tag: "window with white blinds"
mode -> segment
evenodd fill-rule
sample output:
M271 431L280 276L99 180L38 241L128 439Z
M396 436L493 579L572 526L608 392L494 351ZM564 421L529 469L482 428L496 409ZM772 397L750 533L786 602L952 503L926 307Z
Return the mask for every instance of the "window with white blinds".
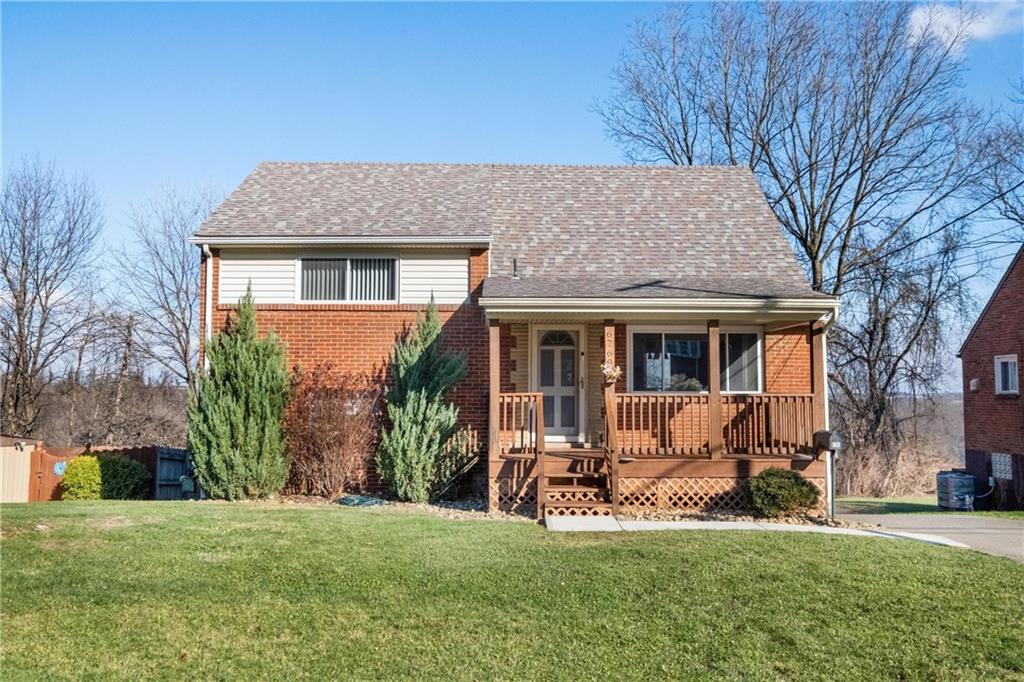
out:
M396 258L302 258L301 263L301 301L349 301L392 302L396 300Z

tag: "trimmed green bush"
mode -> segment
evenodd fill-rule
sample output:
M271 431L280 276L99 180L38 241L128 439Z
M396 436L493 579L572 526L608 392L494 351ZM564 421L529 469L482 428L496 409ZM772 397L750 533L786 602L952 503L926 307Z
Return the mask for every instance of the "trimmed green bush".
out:
M200 373L198 396L190 402L188 440L199 481L209 497L231 500L266 497L281 491L289 471L282 428L282 418L287 401L289 381L283 347L272 331L261 338L258 333L252 296L250 290L240 301L236 320L229 319L225 331L212 339L207 348L208 371Z
M450 442L457 431L458 408L444 400L445 393L465 375L467 363L464 357L441 352L442 328L436 306L431 301L424 316L418 316L415 328L394 346L390 366L393 383L386 397L389 426L383 430L376 458L377 468L382 478L399 499L418 502L427 501L445 482Z
M62 481L63 490L62 500L102 500L101 466L97 457L90 455L81 455L68 462Z
M820 495L818 488L796 471L779 467L770 467L746 481L743 489L745 505L758 517L775 517L785 514L808 510L816 506Z
M98 457L101 481L101 493L102 499L114 499L127 500L148 498L151 488L152 477L146 466L142 463L122 455L108 455L102 454Z

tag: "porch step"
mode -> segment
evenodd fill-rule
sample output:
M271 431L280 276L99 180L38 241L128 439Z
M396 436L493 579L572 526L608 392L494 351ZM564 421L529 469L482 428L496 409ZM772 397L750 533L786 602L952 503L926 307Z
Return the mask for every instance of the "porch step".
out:
M545 457L552 457L564 459L594 459L605 460L605 454L603 450L593 449L581 449L571 450L568 449L564 450L545 450Z
M531 454L509 453L499 455L499 458L503 460L514 461L533 461L537 458Z
M567 478L590 479L601 479L607 477L607 472L599 471L594 472L590 471L566 471L564 472L545 472L545 478Z

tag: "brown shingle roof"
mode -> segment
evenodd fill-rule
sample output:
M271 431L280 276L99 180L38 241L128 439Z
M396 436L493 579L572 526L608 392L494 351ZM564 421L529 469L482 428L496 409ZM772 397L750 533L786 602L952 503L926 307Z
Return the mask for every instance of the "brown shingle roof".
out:
M253 237L493 237L491 271L494 276L511 276L515 258L520 276L516 287L536 277L571 282L578 277L622 283L660 279L682 288L699 289L720 283L742 281L763 291L811 292L791 248L750 170L738 167L587 166L336 163L261 163L200 228L196 238Z

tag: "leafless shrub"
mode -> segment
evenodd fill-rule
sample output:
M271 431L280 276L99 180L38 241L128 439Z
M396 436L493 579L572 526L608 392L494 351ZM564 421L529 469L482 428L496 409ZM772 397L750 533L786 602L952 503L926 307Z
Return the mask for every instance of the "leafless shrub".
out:
M333 497L347 490L364 488L379 433L382 415L382 390L379 378L335 372L330 364L320 364L308 373L297 371L293 381L292 396L285 414L284 427L288 452L292 462L290 476L285 489L286 493Z
M856 457L840 458L837 468L837 490L839 494L872 497L894 497L930 494L935 492L936 473L955 467L958 460L942 449L928 444L926 439L916 444L903 446L894 454L876 449L861 449Z

